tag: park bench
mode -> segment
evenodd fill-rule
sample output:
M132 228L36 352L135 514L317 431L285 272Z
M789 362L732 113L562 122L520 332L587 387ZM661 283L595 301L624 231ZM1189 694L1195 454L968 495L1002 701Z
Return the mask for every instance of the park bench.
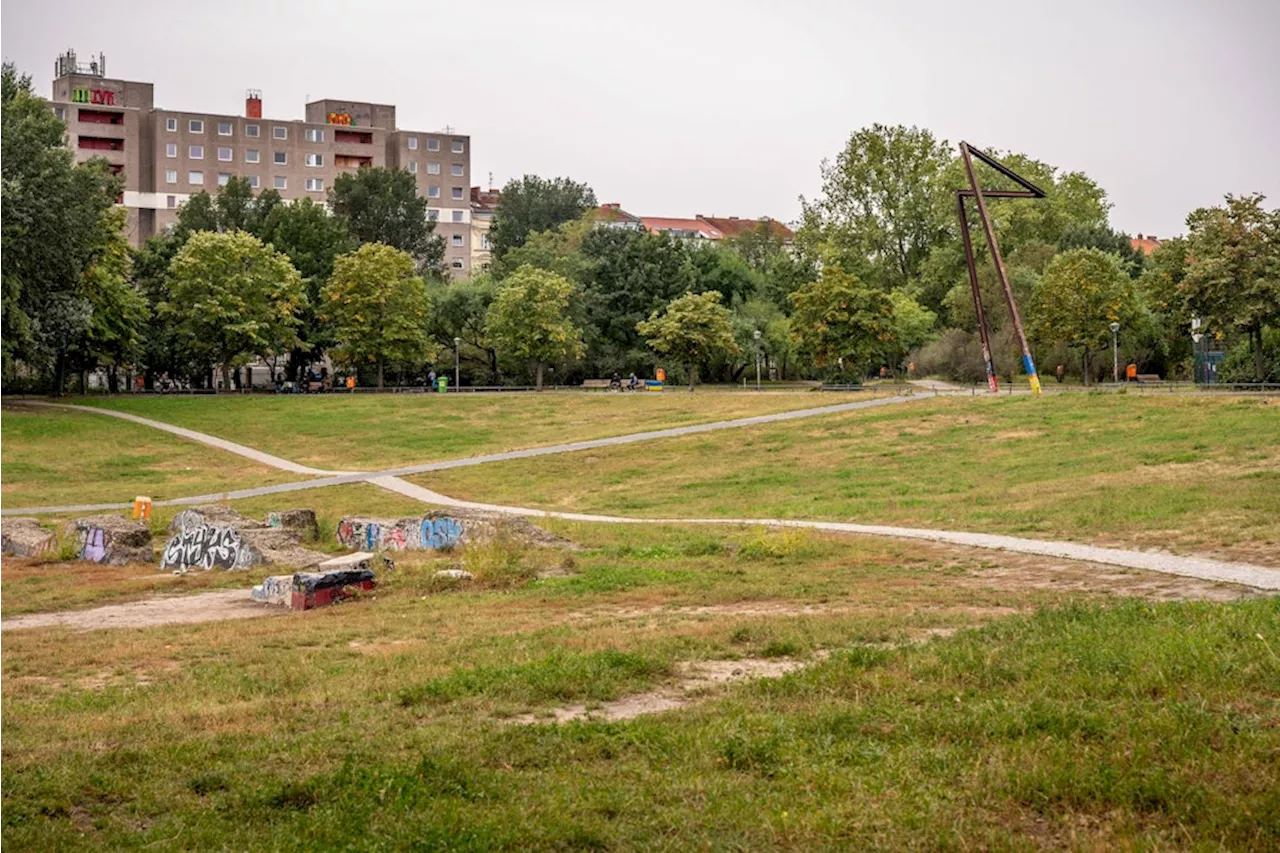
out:
M1153 384L1160 383L1163 381L1158 374L1136 374L1136 381L1140 384Z
M607 379L588 379L583 381L582 386L583 389L608 389L611 385L611 380Z

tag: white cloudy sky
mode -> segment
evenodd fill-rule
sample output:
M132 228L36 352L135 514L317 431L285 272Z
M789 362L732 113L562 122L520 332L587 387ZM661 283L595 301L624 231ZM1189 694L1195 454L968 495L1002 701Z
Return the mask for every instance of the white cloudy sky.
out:
M497 185L523 173L570 176L593 185L599 198L645 215L767 215L790 220L799 213L798 195L817 193L819 161L835 155L851 131L874 122L923 125L948 140L1019 151L1092 176L1109 191L1116 227L1163 236L1182 231L1186 212L1231 192L1263 191L1280 204L1280 0L1073 0L1069 2L954 0L754 0L610 2L606 0L285 2L281 0L201 2L3 0L0 23L3 57L31 74L47 95L54 57L64 49L107 54L110 76L155 82L158 106L239 113L246 87L261 88L267 115L300 118L306 98L336 97L395 103L401 128L432 130L449 124L472 135L476 183L492 172Z

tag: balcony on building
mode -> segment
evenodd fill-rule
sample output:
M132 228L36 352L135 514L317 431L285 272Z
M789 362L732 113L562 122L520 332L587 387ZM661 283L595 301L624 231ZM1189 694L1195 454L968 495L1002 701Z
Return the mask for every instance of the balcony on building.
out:
M370 155L362 155L336 154L333 159L335 167L347 169L357 169L363 166L373 166L373 157Z
M124 126L124 112L80 108L77 112L77 120L82 123Z

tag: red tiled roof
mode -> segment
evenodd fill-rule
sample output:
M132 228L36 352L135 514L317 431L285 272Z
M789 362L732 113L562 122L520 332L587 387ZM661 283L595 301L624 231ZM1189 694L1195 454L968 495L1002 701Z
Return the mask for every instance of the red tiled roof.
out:
M716 240L721 239L723 235L715 226L700 219L673 218L657 217L641 217L641 221L646 229L655 234L667 231L690 231L697 232L702 238Z
M491 210L497 207L500 196L500 191L494 189L484 190L480 187L470 187L470 200L473 207L480 210Z
M794 234L790 228L780 222L769 218L753 219L748 219L733 217L724 218L699 216L698 219L711 225L722 233L725 238L732 238L757 228L763 224L767 226L771 235L788 242L794 238Z
M641 223L641 218L621 209L620 205L615 203L601 205L594 211L594 218L598 220L609 222L624 222Z
M1140 250L1144 255L1149 255L1157 248L1161 245L1161 241L1153 236L1144 237L1141 233L1138 236L1130 240L1132 248L1136 250Z

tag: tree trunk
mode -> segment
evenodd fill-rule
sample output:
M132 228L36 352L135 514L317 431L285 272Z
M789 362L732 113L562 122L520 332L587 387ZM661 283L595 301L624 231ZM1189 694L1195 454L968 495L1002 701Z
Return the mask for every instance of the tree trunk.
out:
M544 364L538 361L536 371L536 390L539 391L543 390L543 384Z
M1087 347L1083 349L1082 358L1082 377L1084 386L1087 387L1090 385L1089 365L1089 351Z
M697 369L695 364L689 364L689 374L690 378L689 391L694 392L697 375Z
M1250 329L1250 340L1253 353L1255 372L1255 377L1259 383L1266 381L1266 362L1263 347L1262 330L1261 325L1257 325Z
M384 364L381 358L378 361L378 389L384 389Z
M118 393L118 368L114 365L108 366L108 393L113 395Z
M489 356L490 368L493 379L494 385L502 385L501 375L499 371L497 353L495 349L488 349L487 351Z
M80 396L87 396L87 370L82 368L79 375L80 383Z
M230 368L228 363L224 362L221 367L222 377L222 390L225 392L230 391L231 387L231 383Z

